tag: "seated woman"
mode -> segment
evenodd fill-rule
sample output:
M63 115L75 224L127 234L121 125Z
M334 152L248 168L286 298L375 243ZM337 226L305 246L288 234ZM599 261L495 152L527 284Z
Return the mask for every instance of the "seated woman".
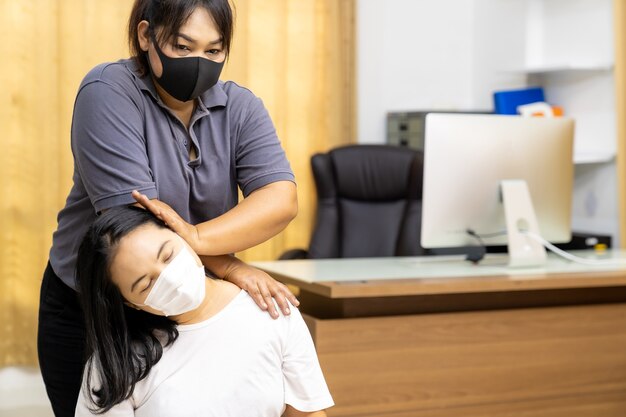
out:
M324 410L334 404L325 382L308 329L297 309L293 307L291 315L274 320L260 309L248 294L229 282L207 278L200 260L187 243L148 211L134 207L117 207L102 214L90 228L79 249L77 271L80 297L86 320L88 352L90 356L84 375L82 389L75 415L136 416L156 417L163 416L241 417L268 416L326 416Z

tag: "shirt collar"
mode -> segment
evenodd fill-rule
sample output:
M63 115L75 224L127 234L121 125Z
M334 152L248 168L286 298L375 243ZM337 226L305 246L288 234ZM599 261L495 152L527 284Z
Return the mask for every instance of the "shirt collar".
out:
M201 105L209 109L215 107L222 107L226 106L228 97L223 88L224 82L219 80L218 83L198 97ZM148 92L157 102L162 104L162 101L158 95L152 79L149 73L140 76L139 66L133 58L126 60L126 66L134 76L140 89Z

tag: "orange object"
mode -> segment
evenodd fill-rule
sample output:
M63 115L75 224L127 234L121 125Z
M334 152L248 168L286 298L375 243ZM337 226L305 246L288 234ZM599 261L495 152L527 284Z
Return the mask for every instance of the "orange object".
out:
M553 112L553 116L556 117L560 117L564 115L563 108L560 106L551 106ZM533 114L532 112L532 117L545 117L545 114L542 112L534 112Z

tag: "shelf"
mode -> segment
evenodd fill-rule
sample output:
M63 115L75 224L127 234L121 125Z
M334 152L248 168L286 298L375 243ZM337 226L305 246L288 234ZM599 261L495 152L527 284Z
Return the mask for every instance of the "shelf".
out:
M535 66L530 66L523 68L506 70L506 72L534 74L544 74L570 72L596 72L609 71L613 70L613 63L603 63L601 64L569 64L557 65Z
M614 151L590 150L583 150L579 151L575 151L574 156L574 164L587 164L604 163L613 161L616 155Z

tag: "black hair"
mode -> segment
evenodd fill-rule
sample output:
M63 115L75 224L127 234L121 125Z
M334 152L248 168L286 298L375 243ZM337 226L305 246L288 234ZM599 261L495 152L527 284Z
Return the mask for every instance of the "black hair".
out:
M88 230L79 247L76 270L79 298L84 312L86 328L86 352L88 358L87 364L86 389L95 407L92 411L98 414L104 413L117 404L129 398L132 394L136 383L146 377L152 367L161 359L164 347L174 342L179 337L175 322L166 317L151 314L127 306L119 289L110 279L110 265L121 239L140 226L149 225L166 228L165 224L148 211L139 207L113 207L100 215ZM94 371L98 387L93 386L90 381Z
M162 42L173 37L185 23L192 13L199 7L205 8L213 18L221 37L224 50L227 57L230 51L234 28L233 12L229 0L135 0L128 23L128 40L132 58L137 63L141 76L148 73L149 67L146 55L140 46L138 38L138 26L141 21L145 20L149 22L151 31L156 35L154 31L158 29L158 41Z

